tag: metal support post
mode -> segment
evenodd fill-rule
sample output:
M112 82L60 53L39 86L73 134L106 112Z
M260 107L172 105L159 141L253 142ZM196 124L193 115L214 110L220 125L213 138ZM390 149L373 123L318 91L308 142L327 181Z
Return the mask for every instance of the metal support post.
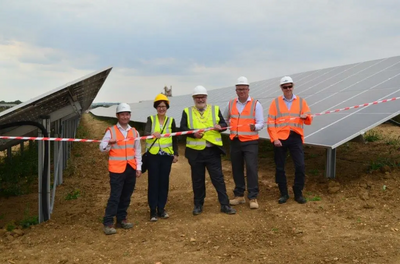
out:
M326 167L325 174L327 178L335 178L336 174L336 149L328 148L327 147L326 156Z

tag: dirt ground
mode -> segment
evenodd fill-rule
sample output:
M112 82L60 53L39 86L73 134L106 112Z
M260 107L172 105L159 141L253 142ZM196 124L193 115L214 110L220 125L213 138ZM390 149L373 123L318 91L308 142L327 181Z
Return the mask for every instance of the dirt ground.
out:
M290 201L282 205L277 204L279 193L274 180L274 168L271 149L262 147L259 158L260 208L252 211L247 204L236 206L237 215L227 215L220 213L216 193L210 181L207 181L207 194L203 213L198 216L192 216L193 202L189 167L181 146L179 162L173 165L171 176L169 200L166 206L171 218L150 223L147 201L147 173L139 177L127 217L136 224L132 230L118 230L117 235L107 236L103 234L101 222L109 193L107 165L107 156L99 152L97 143L74 143L70 163L65 173L64 184L57 187L55 208L49 221L26 229L6 232L5 227L7 223L21 219L27 208L35 214L37 206L37 193L0 200L0 243L0 263L226 263L400 263L400 168L393 168L393 164L400 164L400 150L395 141L387 141L388 137L398 139L400 128L387 124L374 129L382 138L374 143L350 142L339 148L337 154L337 178L330 180L324 178L325 150L313 147L305 147L307 180L305 194L309 201L304 206L294 202L292 191ZM107 124L85 113L81 123L82 128L89 138L101 138ZM229 161L224 158L223 167L228 193L231 198L234 185ZM293 182L293 165L289 159L287 166L289 181ZM76 200L67 200L65 196L74 191L80 195Z

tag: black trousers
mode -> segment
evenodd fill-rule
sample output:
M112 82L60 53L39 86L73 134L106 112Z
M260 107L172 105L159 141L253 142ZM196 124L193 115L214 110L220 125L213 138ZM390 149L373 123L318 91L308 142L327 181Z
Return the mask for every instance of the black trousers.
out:
M243 197L246 187L245 177L244 170L244 163L246 163L247 188L248 194L248 199L256 199L258 195L259 191L258 182L258 140L242 142L237 138L234 138L231 142L230 154L231 158L232 170L233 177L235 184L234 195L237 196Z
M287 188L287 180L285 172L285 164L286 160L287 150L289 150L291 156L295 166L295 176L293 188L294 191L299 193L303 190L305 182L305 169L304 156L303 145L302 140L300 135L294 132L291 132L287 140L281 140L282 147L274 147L275 162L276 166L276 171L275 178L276 182L280 188Z
M201 206L204 204L204 200L206 196L205 175L205 171L206 167L210 176L212 183L216 190L218 194L218 199L221 205L229 205L229 199L226 190L226 186L224 181L224 177L222 171L221 158L221 154L220 150L216 147L207 147L203 150L199 150L198 154L196 159L189 159L189 163L191 167L192 184L194 195L194 206Z
M165 208L167 202L169 187L169 180L173 156L165 155L149 155L148 166L148 203L151 211L155 212L158 208L158 212L163 212Z
M106 208L105 213L103 220L103 225L112 225L114 222L115 215L118 223L126 219L127 215L127 210L129 206L132 194L135 186L136 180L136 171L128 164L124 172L122 173L114 173L110 172L110 188L111 186L110 195Z

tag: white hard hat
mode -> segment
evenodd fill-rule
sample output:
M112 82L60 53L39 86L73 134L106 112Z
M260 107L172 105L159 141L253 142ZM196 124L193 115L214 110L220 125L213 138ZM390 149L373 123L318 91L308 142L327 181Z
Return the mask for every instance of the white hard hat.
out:
M286 84L289 83L293 83L293 81L291 77L289 76L286 76L282 77L280 81L280 85Z
M117 106L116 111L117 114L123 112L131 112L131 110L130 106L126 103L121 103Z
M192 96L199 95L208 95L206 88L202 86L196 86L193 91Z
M238 78L236 85L249 85L248 79L246 77L242 76Z

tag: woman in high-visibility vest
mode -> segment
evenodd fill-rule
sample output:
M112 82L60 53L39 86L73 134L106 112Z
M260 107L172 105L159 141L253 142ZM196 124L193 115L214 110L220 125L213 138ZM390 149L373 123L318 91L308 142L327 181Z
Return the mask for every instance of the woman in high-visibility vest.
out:
M178 162L178 146L176 137L161 137L161 134L171 133L177 131L175 121L172 117L168 117L166 114L169 107L169 99L163 94L158 94L155 99L153 105L158 114L148 117L144 133L146 135L153 135L154 138L146 140L146 149L149 153L148 160L148 202L150 209L150 221L154 222L161 218L165 219L170 217L169 216L165 209L167 201L169 188L169 180L172 163Z

